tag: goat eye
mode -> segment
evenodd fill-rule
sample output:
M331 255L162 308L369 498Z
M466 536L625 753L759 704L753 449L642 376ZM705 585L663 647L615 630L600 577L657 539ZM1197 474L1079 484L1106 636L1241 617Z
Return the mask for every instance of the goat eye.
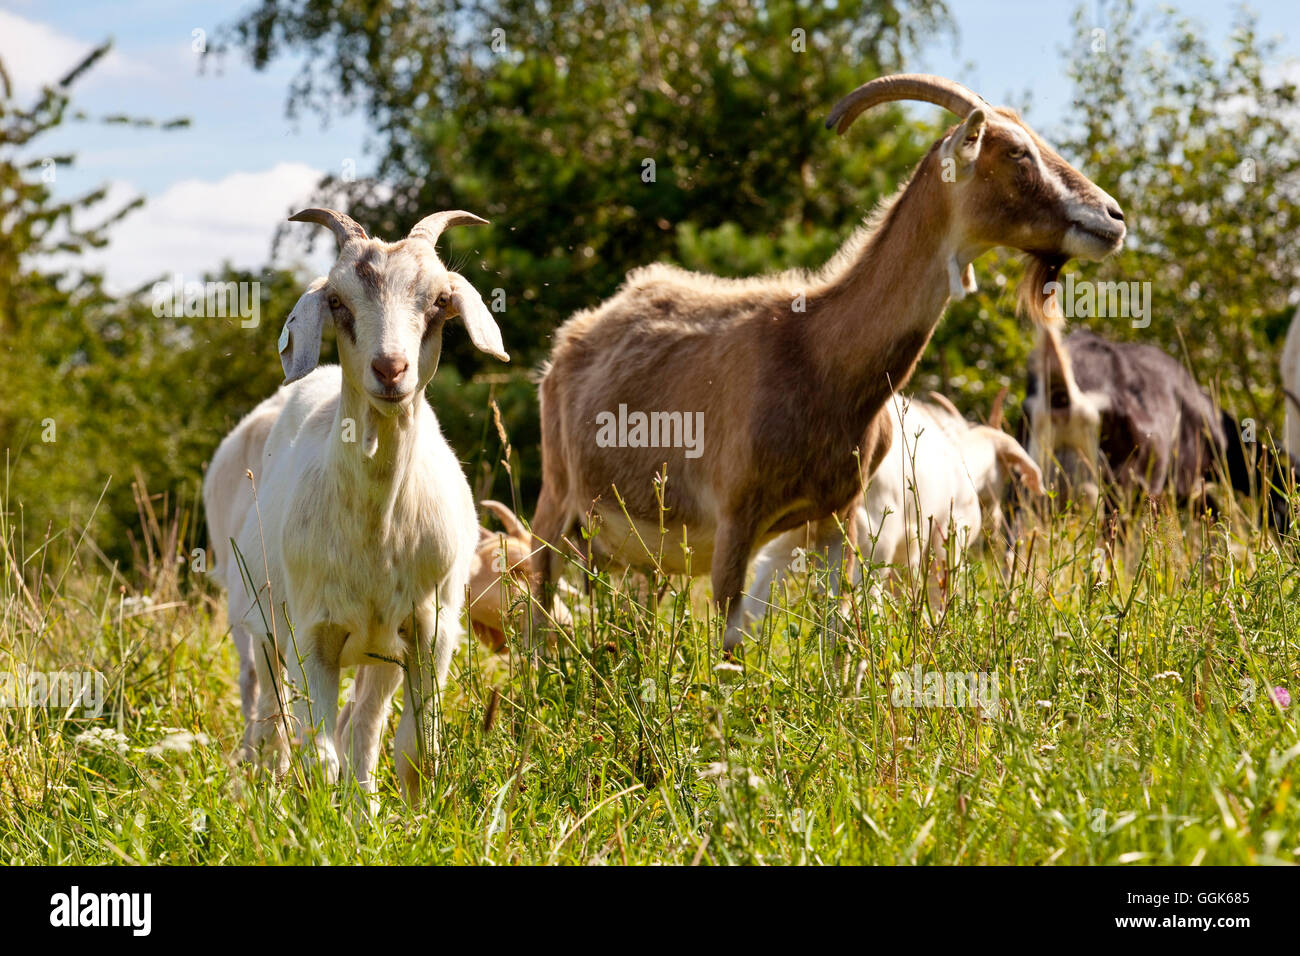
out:
M435 305L440 308L444 307L450 302L450 297L448 293L444 292L439 294L435 300Z
M341 308L342 303L337 295L331 294L328 299L328 304L331 309L337 309Z
M1012 159L1017 160L1024 158L1027 154L1027 150L1020 147L1016 147L1011 150L1009 154Z

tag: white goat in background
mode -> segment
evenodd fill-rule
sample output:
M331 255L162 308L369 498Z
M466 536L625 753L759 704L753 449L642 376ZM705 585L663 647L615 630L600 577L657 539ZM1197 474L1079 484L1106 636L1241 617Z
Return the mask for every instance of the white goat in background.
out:
M253 411L219 449L209 490L222 490L205 496L210 512L229 511L238 495L225 482L237 466L223 460L224 451L236 460L279 403L257 477L256 495L233 535L245 569L229 567L221 574L229 590L231 629L248 636L258 691L247 745L281 770L287 765L287 729L332 782L337 778L341 748L363 790L373 793L379 739L392 697L406 672L407 695L395 742L398 776L408 801L416 801L435 731L432 710L461 632L460 618L479 529L469 485L423 393L438 364L444 322L460 315L476 347L506 362L499 329L469 281L442 266L433 244L446 226L484 221L461 211L429 215L396 244L369 238L356 222L335 210L309 209L291 218L329 227L339 243L339 256L328 277L316 280L293 308L279 343L287 382L278 395ZM341 366L317 368L323 327L328 320L336 325ZM340 719L337 704L341 666L359 666L354 695ZM281 661L288 671L288 688L278 679ZM283 712L281 701L292 704L292 723Z
M995 410L988 425L969 424L944 397L935 395L936 405L894 395L887 406L895 437L883 462L870 478L862 504L855 513L857 545L866 561L885 565L884 574L903 567L916 575L931 554L939 568L957 568L986 525L991 535L1001 526L1001 504L1009 475L1016 475L1033 495L1044 494L1040 468L1016 440L996 427L1001 412ZM744 609L747 620L760 620L766 609L769 592L787 571L797 550L807 546L807 530L799 527L773 540L761 550L754 563L755 578L745 597Z

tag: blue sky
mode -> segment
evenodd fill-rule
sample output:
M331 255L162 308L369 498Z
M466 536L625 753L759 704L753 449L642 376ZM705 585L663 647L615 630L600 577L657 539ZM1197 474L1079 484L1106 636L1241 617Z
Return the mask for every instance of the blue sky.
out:
M245 268L265 264L276 225L311 193L312 185L326 171L338 172L350 161L363 177L373 166L363 151L367 128L361 115L334 116L326 128L314 114L292 122L285 117L285 93L298 63L281 61L265 73L254 72L237 52L215 70L200 74L194 31L203 30L209 39L251 2L165 2L161 0L0 0L0 52L20 93L30 97L39 86L60 76L85 49L111 35L115 53L79 84L76 104L92 114L121 111L158 118L189 116L192 128L169 133L75 124L42 142L42 151L77 153L77 167L59 171L55 191L68 196L108 182L116 199L144 195L149 204L119 227L109 248L95 257L114 287L127 288L166 272L193 278L226 260ZM1069 106L1071 90L1065 76L1066 48L1072 41L1071 17L1077 3L1052 0L950 0L958 34L932 43L911 67L954 77L993 101L1022 105L1030 94L1027 117L1050 138L1056 119ZM1283 37L1283 54L1300 61L1300 37L1293 0L1254 3L1262 35ZM1184 0L1173 5L1206 26L1211 37L1227 37L1236 6L1214 0ZM328 249L309 255L295 246L280 260L317 271L328 258ZM1090 19L1100 18L1100 3L1090 0Z

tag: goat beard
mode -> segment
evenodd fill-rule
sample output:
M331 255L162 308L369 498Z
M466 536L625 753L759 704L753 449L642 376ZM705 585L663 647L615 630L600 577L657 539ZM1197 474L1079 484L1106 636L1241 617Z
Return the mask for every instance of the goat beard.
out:
M1060 324L1063 320L1061 305L1055 286L1058 281L1062 268L1069 258L1062 256L1046 256L1036 253L1028 253L1024 272L1018 290L1018 314L1027 314L1034 323L1042 326Z

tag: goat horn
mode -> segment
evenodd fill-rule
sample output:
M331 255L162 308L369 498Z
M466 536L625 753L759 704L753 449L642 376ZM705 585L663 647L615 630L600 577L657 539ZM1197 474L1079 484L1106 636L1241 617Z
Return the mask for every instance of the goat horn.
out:
M859 87L835 104L825 124L826 128L835 128L842 135L859 115L872 107L882 103L903 100L918 100L941 106L963 119L974 109L988 107L987 101L963 86L943 77L926 74L897 74L877 78Z
M1001 430L1003 414L1003 406L1006 398L1009 392L1009 386L1004 385L999 391L995 397L992 404L988 420L988 426L995 429Z
M431 244L435 244L442 232L447 228L458 225L488 224L488 221L474 214L461 210L450 210L432 214L419 221L410 231L407 238L415 238L427 240Z
M340 249L354 239L364 240L368 238L363 228L350 217L345 214L332 209L322 208L308 208L290 217L289 221L314 223L330 228L334 235Z

